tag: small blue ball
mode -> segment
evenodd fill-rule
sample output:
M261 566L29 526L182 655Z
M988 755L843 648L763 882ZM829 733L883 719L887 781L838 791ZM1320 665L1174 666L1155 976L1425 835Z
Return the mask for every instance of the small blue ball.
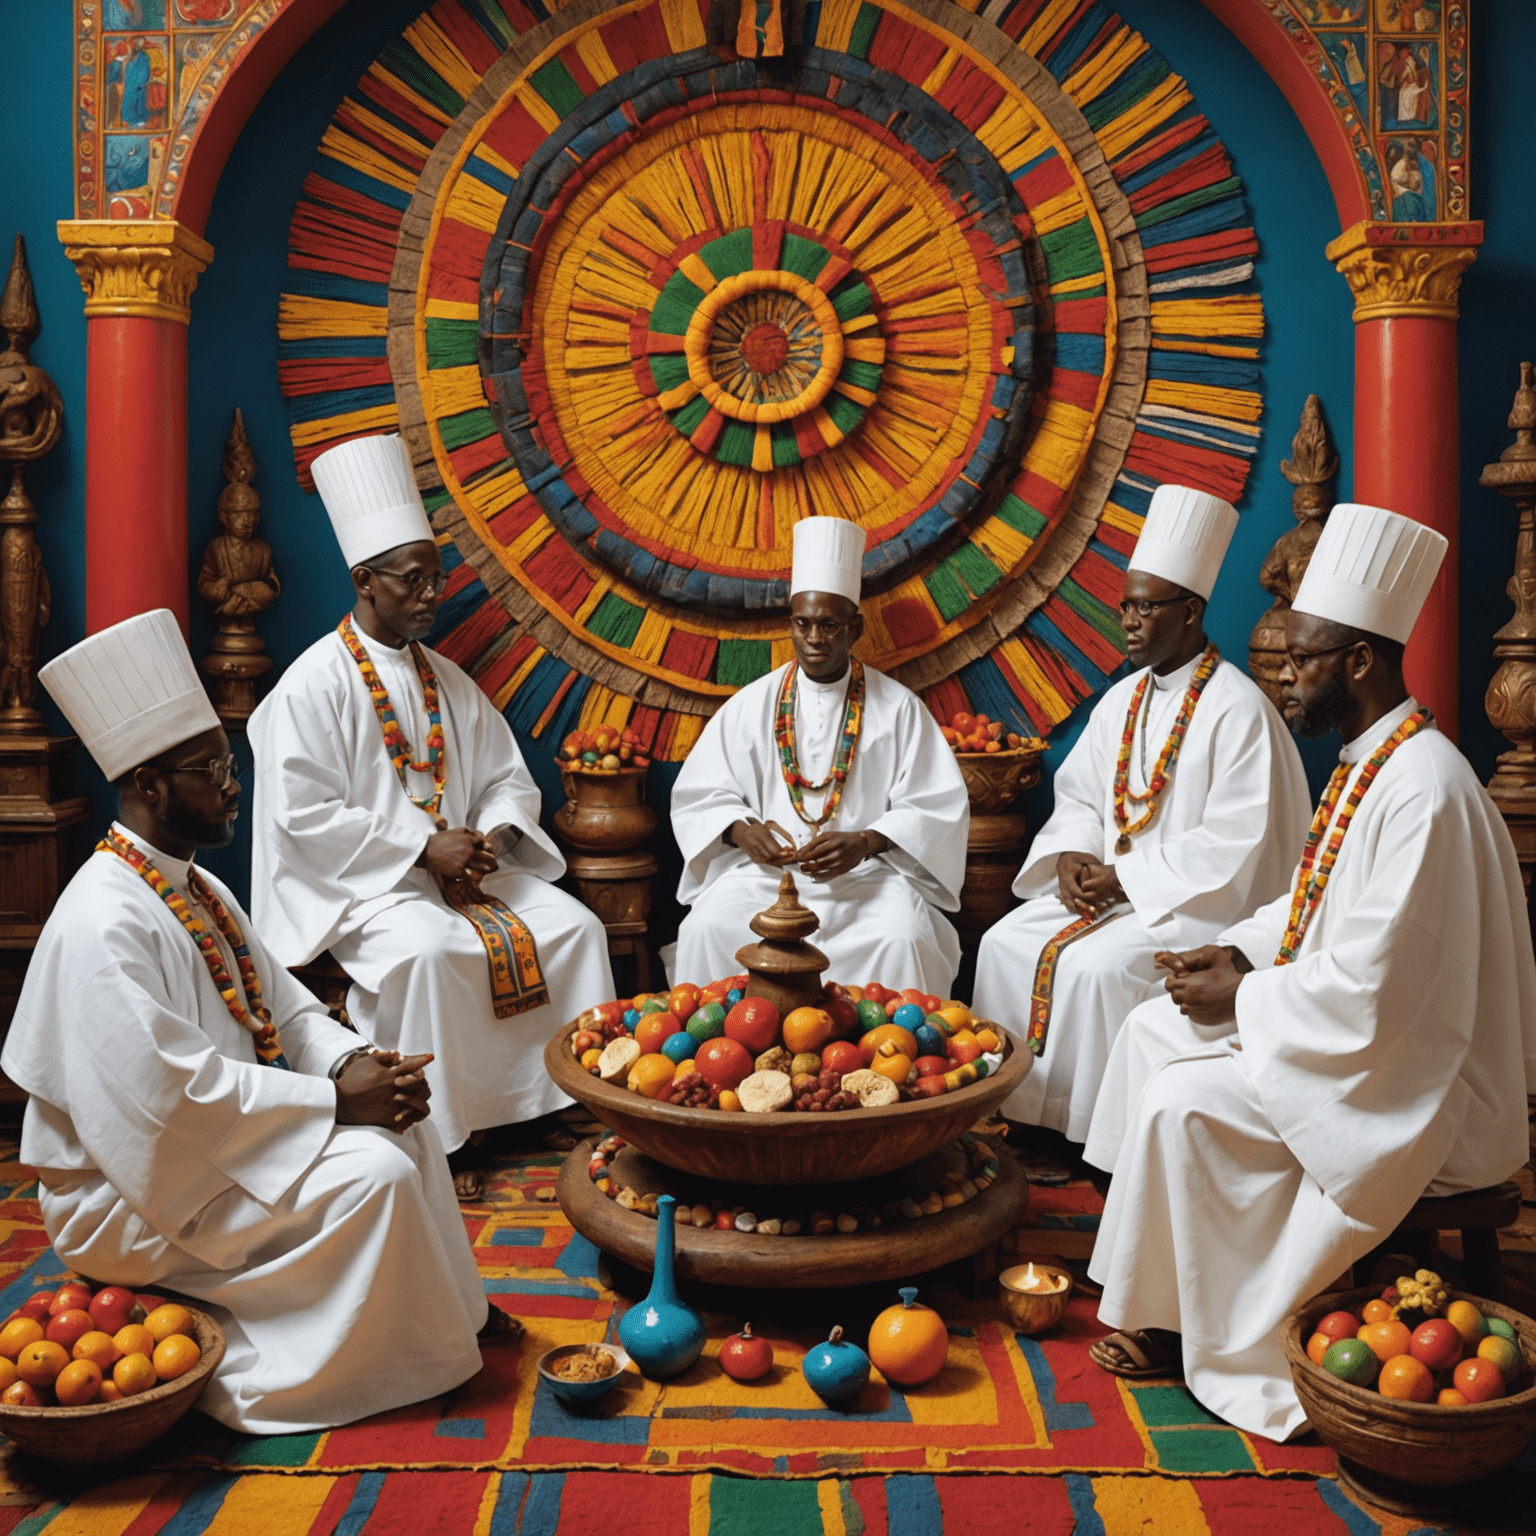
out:
M916 1004L905 1004L897 1009L891 1021L898 1026L914 1032L925 1023L926 1016L922 1008Z
M728 992L726 1001L728 1007L733 1007L742 1000L744 994L742 990L734 988Z
M662 1053L675 1063L694 1057L698 1048L699 1042L685 1030L674 1033L665 1040L660 1048Z
M921 1055L927 1056L931 1055L946 1056L946 1038L941 1031L930 1024L922 1023L913 1032Z
M622 1023L629 1033L633 1034L641 1016L638 1010L632 1008L623 1015Z

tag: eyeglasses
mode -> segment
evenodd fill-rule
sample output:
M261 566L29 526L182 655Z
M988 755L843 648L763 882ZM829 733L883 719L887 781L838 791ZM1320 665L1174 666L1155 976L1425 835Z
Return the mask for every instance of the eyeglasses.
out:
M849 626L843 622L832 619L813 620L796 616L791 618L791 626L796 636L802 638L811 638L818 635L828 640L834 640Z
M388 576L401 583L413 598L425 592L432 596L440 596L445 589L449 578L445 572L429 573L420 571L402 572L384 568L366 567L375 574Z
M1355 648L1361 641L1353 641L1309 652L1301 652L1286 650L1285 654L1292 671L1299 674L1309 661L1324 656Z
M1163 600L1144 600L1122 601L1118 606L1118 611L1122 620L1130 616L1132 609L1141 619L1147 619L1158 609L1187 601L1186 597Z
M211 759L206 765L188 766L173 766L154 764L147 765L159 772L204 775L213 788L223 790L238 778L239 763L233 754L222 758Z

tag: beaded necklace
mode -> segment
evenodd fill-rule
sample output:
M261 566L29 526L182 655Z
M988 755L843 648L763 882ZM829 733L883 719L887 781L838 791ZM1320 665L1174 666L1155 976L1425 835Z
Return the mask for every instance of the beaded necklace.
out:
M800 772L795 729L798 663L790 664L780 684L775 711L775 739L778 747L784 781L794 808L801 821L813 828L820 828L832 820L838 808L861 730L865 688L864 670L861 662L855 658L850 661L851 674L844 712L841 739L831 773L820 783L811 783ZM820 816L814 818L806 814L803 805L804 792L821 793L830 787L830 792Z
M223 904L193 868L189 868L189 886L193 894L210 914L234 953L244 993L251 1007L246 1008L214 939L186 901L139 848L113 829L96 845L96 851L106 851L123 859L157 894L194 940L233 1019L253 1036L258 1057L265 1064L290 1071L270 1015L262 1000L263 991L243 935Z
M1138 717L1151 683L1151 670L1139 681L1133 693L1122 734L1113 784L1113 804L1115 821L1119 832L1115 848L1116 854L1125 855L1131 851L1133 836L1146 828L1156 815L1159 799L1167 784L1201 694L1220 661L1218 648L1212 642L1206 648L1187 688L1172 729L1155 764L1145 793L1132 791L1129 786L1129 766ZM1129 821L1128 805L1131 801L1148 806L1135 823Z
M1275 964L1282 965L1293 962L1312 918L1322 898L1351 819L1382 766L1399 746L1434 720L1431 711L1422 707L1407 717L1391 736L1373 753L1359 773L1319 861L1318 848L1348 778L1351 764L1342 763L1335 769L1316 812L1304 846L1286 929Z
M446 755L436 679L419 645L411 641L410 650L423 686L428 723L427 762L413 762L413 751L392 707L388 692L370 658L358 638L350 614L339 623L338 632L361 673L380 724L386 748L408 800L429 815L437 819L444 790L446 774ZM424 800L411 792L407 770L432 774L434 789L432 796Z

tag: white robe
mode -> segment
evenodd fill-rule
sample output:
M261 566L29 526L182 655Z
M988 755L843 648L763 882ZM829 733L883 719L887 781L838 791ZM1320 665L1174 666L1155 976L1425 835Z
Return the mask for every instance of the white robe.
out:
M867 666L864 714L855 756L831 831L880 831L893 846L830 881L813 882L792 866L802 902L822 920L810 940L830 961L825 978L859 986L871 981L946 995L959 966L959 940L943 912L957 910L963 877L970 808L963 778L932 714L915 694ZM756 941L749 919L775 902L781 871L754 863L743 851L722 841L723 832L739 819L774 821L803 846L814 833L796 814L784 782L773 729L776 701L784 667L740 689L710 721L683 766L672 792L672 826L685 863L677 900L692 907L681 926L672 973L680 981L706 982L737 972L736 951ZM819 685L800 675L797 693L797 745L803 775L816 783L829 775L839 744L850 671L836 684ZM819 815L826 796L805 794L805 810Z
M273 1435L331 1426L449 1391L481 1368L476 1338L487 1305L431 1120L396 1135L383 1129L337 1125L331 1066L361 1043L278 965L226 888L204 875L244 934L291 1072L258 1063L252 1035L233 1020L189 934L143 879L118 856L94 853L63 893L39 940L0 1064L29 1095L20 1155L38 1170L44 1227L62 1262L97 1279L141 1289L164 1287L207 1302L225 1328L229 1348L199 1405L230 1428ZM137 840L170 882L185 894L187 867Z
M1418 1198L1486 1187L1510 1177L1528 1158L1526 1092L1536 1085L1536 978L1519 870L1506 826L1460 752L1439 732L1428 728L1404 743L1382 767L1351 822L1325 892L1292 965L1273 965L1289 916L1289 894L1219 935L1256 965L1238 986L1235 1025L1204 1029L1183 1019L1167 998L1136 1011L1115 1048L1103 1094L1135 1105L1123 1142L1093 1126L1087 1154L1116 1170L1089 1272L1105 1286L1100 1318L1114 1327L1161 1327L1181 1331L1186 1380L1203 1405L1243 1429L1282 1440L1305 1424L1277 1338L1283 1317L1387 1236ZM1415 707L1411 699L1343 749L1343 761L1361 765Z
M565 861L539 825L540 795L505 720L471 679L446 657L427 651L438 685L447 767L441 814L449 826L487 831L506 822L524 834L511 855L481 887L507 904L533 932L551 1003L504 1020L494 1017L485 950L473 926L447 905L433 875L414 866L434 826L402 789L361 674L338 634L331 633L302 653L251 717L249 730L255 757L252 904L261 931L283 965L303 965L327 948L351 978L348 1013L361 1034L384 1048L437 1055L429 1070L435 1122L446 1148L458 1148L474 1130L531 1119L569 1103L544 1071L541 1051L557 1025L614 994L604 928L590 909L549 883L564 873ZM424 692L409 650L393 651L359 633L415 754L424 760L427 728ZM412 772L412 794L430 796L431 776Z
M1013 889L1026 903L999 921L981 940L973 998L975 1011L1021 1033L1027 1028L1034 974L1043 946L1078 916L1059 900L1055 862L1063 852L1082 851L1113 865L1128 898L1115 917L1060 950L1046 1047L1033 1071L1002 1107L1009 1118L1063 1132L1072 1142L1084 1141L1112 1044L1126 1016L1162 986L1152 960L1157 951L1193 949L1285 889L1311 819L1306 780L1296 746L1268 699L1240 670L1222 660L1202 693L1155 817L1126 855L1117 855L1112 786L1125 720L1141 671L1116 683L1094 709L1086 728L1056 774L1054 812L1036 836ZM1199 659L1163 677L1154 676L1128 765L1131 790L1143 793Z

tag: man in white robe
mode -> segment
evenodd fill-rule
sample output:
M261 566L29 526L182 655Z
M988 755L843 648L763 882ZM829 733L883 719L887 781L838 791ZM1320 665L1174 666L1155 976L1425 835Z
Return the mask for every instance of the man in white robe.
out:
M749 920L776 900L782 868L797 866L801 901L821 918L812 942L829 957L828 980L947 994L959 966L959 938L944 913L959 908L970 808L960 770L931 713L912 692L872 668L861 668L865 698L856 741L835 814L820 824L829 805L856 664L851 654L864 626L858 611L865 537L859 526L837 518L809 518L796 525L791 588L791 633L797 659L739 690L710 721L677 777L672 796L672 825L685 863L677 898L692 909L682 923L671 971L675 980L702 983L737 972L736 951L754 940ZM797 811L775 737L776 706L787 677L795 693L793 714L799 778L821 789L803 789Z
M476 1332L487 1324L487 1305L427 1108L422 1059L371 1051L283 971L226 887L193 867L195 849L229 842L240 794L227 739L201 687L172 613L158 609L90 638L43 669L42 679L119 792L119 821L63 892L40 938L2 1055L4 1071L29 1094L20 1153L38 1172L43 1224L60 1259L93 1279L140 1289L164 1287L206 1302L227 1333L227 1351L199 1403L235 1430L276 1435L331 1426L452 1390L480 1369ZM226 1002L194 935L136 864L162 876L216 946L236 1001ZM263 1059L258 1002L275 1026L279 1061ZM248 948L254 983L243 976L231 938ZM226 933L211 902L221 903L234 927Z
M544 1071L541 1052L557 1025L614 994L604 927L588 908L550 883L565 873L564 859L539 825L541 797L505 720L467 673L417 641L431 629L444 585L440 555L398 436L350 441L316 458L313 471L357 588L350 635L374 668L411 750L402 783L361 668L342 634L333 630L298 657L252 716L249 727L256 765L253 847L253 909L267 941L284 965L301 966L327 950L351 979L348 1015L365 1037L388 1049L431 1052L435 1121L451 1155L477 1131L534 1119L570 1103ZM531 932L549 1001L527 1008L513 998L497 1016L486 947L476 928L445 897L445 883L500 899ZM442 794L435 808L431 749L422 662L436 681L442 731ZM460 1197L478 1199L482 1180L468 1148L454 1163Z
M1221 934L1217 944L1167 958L1169 996L1136 1010L1117 1043L1100 1106L1115 1116L1104 1136L1096 1116L1086 1155L1115 1172L1089 1273L1105 1287L1099 1317L1121 1331L1094 1345L1094 1359L1113 1373L1138 1377L1181 1364L1191 1391L1208 1408L1244 1430L1284 1440L1306 1424L1277 1336L1284 1317L1388 1237L1417 1199L1497 1185L1527 1160L1526 1092L1536 1085L1536 978L1520 874L1505 824L1464 758L1406 693L1401 652L1446 548L1442 535L1378 508L1339 505L1325 526L1287 622L1286 718L1299 734L1344 736L1336 796L1325 795L1313 865L1298 869L1297 888ZM1128 1131L1118 1135L1116 1100L1131 1105ZM1347 802L1365 773L1373 774L1351 817ZM1330 873L1327 850L1342 821L1346 828Z
M1060 1133L1076 1145L1085 1140L1111 1045L1130 1010L1161 990L1153 957L1160 951L1196 947L1286 888L1309 818L1308 792L1299 754L1271 703L1241 669L1221 659L1200 693L1166 787L1151 803L1144 796L1207 649L1203 613L1237 520L1235 509L1215 497L1179 486L1157 489L1126 574L1120 613L1129 659L1139 669L1108 689L1054 778L1055 808L1033 843L1012 889L1027 900L985 934L978 954L974 1009L1024 1035L1031 1021L1037 969L1047 945L1085 915L1098 919L1056 950L1054 977L1040 979L1049 992L1047 1034L1036 1068L1002 1107L1007 1118ZM1126 774L1125 832L1116 815L1117 762L1126 729L1133 734Z

